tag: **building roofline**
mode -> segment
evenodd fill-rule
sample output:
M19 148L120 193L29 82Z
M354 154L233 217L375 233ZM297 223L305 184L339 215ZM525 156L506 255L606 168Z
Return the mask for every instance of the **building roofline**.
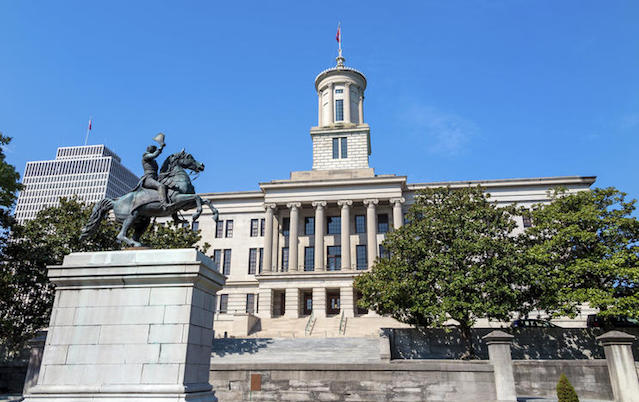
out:
M411 183L407 184L408 190L413 190L421 188L442 186L459 187L477 185L483 185L491 187L507 187L527 185L578 184L583 184L592 185L596 180L597 176L554 176L549 177L518 178L500 179L478 180L454 181L428 182L420 183Z
M250 190L252 191L245 191L223 192L211 192L197 193L200 197L223 199L231 199L254 198L263 198L264 194L262 191Z
M380 176L361 178L333 179L323 180L297 180L293 181L289 180L279 180L259 183L261 189L283 188L300 187L302 186L307 187L341 186L368 184L393 183L398 183L405 184L407 176L381 175Z

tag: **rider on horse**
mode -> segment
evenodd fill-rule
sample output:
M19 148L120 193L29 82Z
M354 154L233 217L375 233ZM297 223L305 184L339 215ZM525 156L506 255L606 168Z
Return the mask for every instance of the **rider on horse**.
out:
M155 159L160 155L166 144L162 141L159 148L154 145L150 145L146 150L142 158L142 162L144 173L140 181L142 187L156 190L159 194L161 207L167 209L169 202L167 196L167 187L158 181L158 165Z

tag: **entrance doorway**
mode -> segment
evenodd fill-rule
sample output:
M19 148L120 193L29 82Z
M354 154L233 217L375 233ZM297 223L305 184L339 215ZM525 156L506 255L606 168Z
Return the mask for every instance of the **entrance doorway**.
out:
M303 299L302 314L305 315L310 315L312 311L312 307L313 302L312 291L302 291L302 301Z
M273 290L273 317L284 316L285 312L285 290Z
M339 289L335 290L327 290L326 296L327 300L326 313L328 315L335 315L340 313L340 293Z

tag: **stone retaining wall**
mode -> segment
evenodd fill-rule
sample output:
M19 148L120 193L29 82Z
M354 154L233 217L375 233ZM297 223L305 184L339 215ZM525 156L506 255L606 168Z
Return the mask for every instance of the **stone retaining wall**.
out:
M605 359L603 347L596 341L596 337L607 331L600 328L509 328L504 330L513 335L514 339L511 351L513 359L537 359L550 360L559 359L563 360L582 359ZM442 329L387 328L383 329L389 336L391 344L391 355L393 359L458 359L464 351L460 338L459 331L455 329L446 330ZM481 359L488 359L488 354L486 346L481 337L495 330L490 328L476 328L472 330L473 342L476 352ZM621 328L620 331L639 337L639 328ZM633 346L634 357L635 361L639 361L639 342L635 342Z
M369 364L211 364L210 381L220 402L235 401L262 401L285 400L308 401L465 401L473 400L490 402L495 400L495 384L493 368L489 362L430 361L426 362L396 362Z

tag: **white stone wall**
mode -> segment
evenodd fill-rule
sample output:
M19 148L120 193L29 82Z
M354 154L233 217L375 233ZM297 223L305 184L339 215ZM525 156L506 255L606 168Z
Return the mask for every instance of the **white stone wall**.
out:
M368 168L368 133L360 131L358 132L334 132L319 134L313 133L313 170L347 169ZM333 153L332 142L333 138L341 138L346 136L348 150L347 155L348 157L344 159L333 159Z

